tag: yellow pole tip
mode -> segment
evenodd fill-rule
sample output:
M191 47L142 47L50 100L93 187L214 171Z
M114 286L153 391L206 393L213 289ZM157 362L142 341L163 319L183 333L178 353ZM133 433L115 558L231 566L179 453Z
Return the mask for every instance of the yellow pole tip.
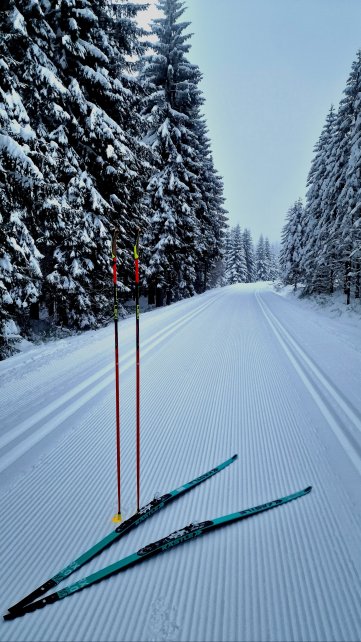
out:
M112 522L116 523L120 523L122 520L122 515L119 513L115 514L112 518Z

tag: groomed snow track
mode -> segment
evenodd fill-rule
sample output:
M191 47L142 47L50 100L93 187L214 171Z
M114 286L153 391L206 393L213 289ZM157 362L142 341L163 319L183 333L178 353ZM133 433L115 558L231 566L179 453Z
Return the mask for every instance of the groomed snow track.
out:
M0 624L0 640L195 640L360 641L361 629L361 500L360 496L361 356L337 331L337 325L267 290L251 286L231 286L141 317L142 413L142 503L189 480L238 451L238 462L176 502L73 575L74 581L185 525L252 506L312 484L311 496L190 543L57 604L13 622ZM110 518L116 508L113 354L113 327L36 349L0 364L0 468L2 480L0 500L1 576L0 602L4 610L112 529ZM135 429L134 318L120 323L123 511L129 515L135 507Z

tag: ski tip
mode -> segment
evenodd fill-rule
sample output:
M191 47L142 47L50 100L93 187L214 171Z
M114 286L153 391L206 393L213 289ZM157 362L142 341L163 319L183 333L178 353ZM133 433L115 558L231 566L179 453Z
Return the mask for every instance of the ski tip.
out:
M238 453L234 454L231 458L232 461L236 461L234 460L238 459L238 454L236 454Z
M312 486L309 486L305 488L303 492L306 494L310 493L312 489Z
M8 621L14 619L14 617L12 613L9 612L3 615L3 620Z
M122 517L121 513L116 513L112 518L112 522L118 524L122 522Z

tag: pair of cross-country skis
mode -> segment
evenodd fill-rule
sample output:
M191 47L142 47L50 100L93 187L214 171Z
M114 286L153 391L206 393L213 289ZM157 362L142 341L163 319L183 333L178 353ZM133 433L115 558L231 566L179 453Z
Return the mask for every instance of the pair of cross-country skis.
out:
M48 591L57 587L60 582L123 536L171 502L218 473L236 460L238 455L234 456L197 478L154 500L139 510L131 517L122 523L113 531L39 587L8 609L8 613L4 615L4 620L12 620L25 614L42 608L105 579L162 552L221 527L274 508L308 494L311 490L311 486L299 491L251 508L199 523L193 523L155 542L149 544L130 555L64 588L44 596Z

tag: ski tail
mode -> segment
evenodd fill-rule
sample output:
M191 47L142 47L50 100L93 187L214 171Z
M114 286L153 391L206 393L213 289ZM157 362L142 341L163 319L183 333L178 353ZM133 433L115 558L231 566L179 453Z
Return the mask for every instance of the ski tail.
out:
M13 620L27 613L33 612L53 603L57 602L60 598L57 592L44 597L40 600L28 604L19 610L9 612L4 615L3 618L6 621Z
M33 611L37 610L86 588L128 568L148 558L166 551L181 544L203 535L211 531L275 508L311 493L312 487L308 486L304 489L281 498L244 510L200 523L194 523L142 548L135 553L67 587L40 600L27 605L21 609L7 613L3 616L5 620L11 620Z
M123 522L113 531L84 553L78 558L69 564L39 587L8 609L9 612L15 612L20 610L25 606L33 601L43 597L45 593L56 586L64 579L77 570L131 530L139 525L151 517L165 506L169 502L174 500L215 475L230 465L238 458L237 453L230 458L207 472L187 483L152 501L141 509L131 517Z

